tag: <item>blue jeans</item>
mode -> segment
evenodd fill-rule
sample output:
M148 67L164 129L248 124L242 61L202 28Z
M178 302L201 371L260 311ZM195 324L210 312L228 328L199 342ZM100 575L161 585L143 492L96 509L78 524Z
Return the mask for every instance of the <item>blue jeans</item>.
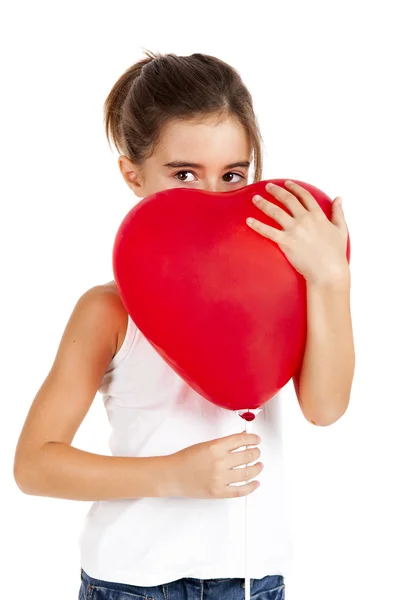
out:
M102 581L91 577L81 568L81 586L79 592L79 600L244 600L245 585L244 578L218 579L205 579L185 578L162 585L145 587ZM283 575L267 576L261 579L250 579L251 600L285 600L285 588Z

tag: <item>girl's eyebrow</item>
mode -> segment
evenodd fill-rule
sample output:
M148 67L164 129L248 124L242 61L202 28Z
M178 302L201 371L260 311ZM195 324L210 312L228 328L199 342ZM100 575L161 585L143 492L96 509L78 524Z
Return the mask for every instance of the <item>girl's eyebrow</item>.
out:
M187 167L196 168L200 169L205 167L197 163L191 163L183 161L173 161L162 165L166 167L177 168ZM241 161L229 164L224 167L224 169L229 169L237 167L244 167L248 168L250 165L250 161Z

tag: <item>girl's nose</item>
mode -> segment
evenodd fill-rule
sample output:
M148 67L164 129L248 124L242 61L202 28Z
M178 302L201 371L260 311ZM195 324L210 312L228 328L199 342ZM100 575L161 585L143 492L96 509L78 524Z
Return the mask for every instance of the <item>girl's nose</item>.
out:
M205 182L205 183L202 189L204 189L205 191L214 192L219 192L218 183L214 183L208 182L210 183Z

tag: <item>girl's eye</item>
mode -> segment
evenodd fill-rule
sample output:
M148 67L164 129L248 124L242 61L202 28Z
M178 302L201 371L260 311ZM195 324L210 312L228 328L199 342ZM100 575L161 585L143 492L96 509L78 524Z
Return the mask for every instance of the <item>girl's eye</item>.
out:
M188 180L186 179L186 174L190 173L188 174L195 175L190 171L180 171L173 176L178 179L178 181L186 183ZM237 183L245 178L244 177L244 176L238 173L229 172L224 175L224 178L228 176L235 176L239 178L237 181L233 181L233 183ZM230 183L232 183L232 179L228 180L224 180ZM182 174L185 178L180 178ZM189 180L189 181L193 181L194 180Z
M224 177L229 176L235 176L239 177L239 180L235 181L233 181L233 183L237 183L245 178L245 177L238 173L229 172L224 175ZM232 180L228 181L231 182L232 182Z
M180 175L189 173L193 175L194 174L190 171L181 171L177 173L176 173L174 177L175 177L181 182L187 182L187 180L186 179L182 179L178 176Z

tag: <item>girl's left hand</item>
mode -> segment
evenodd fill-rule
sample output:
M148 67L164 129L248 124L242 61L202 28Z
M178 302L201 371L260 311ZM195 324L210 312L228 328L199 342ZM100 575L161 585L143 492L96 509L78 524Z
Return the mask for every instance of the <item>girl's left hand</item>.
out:
M341 203L341 198L337 197L333 202L331 222L327 217L311 193L292 181L285 181L285 185L289 191L271 183L266 184L266 190L288 209L291 214L287 214L284 210L258 195L254 196L253 201L256 206L281 226L282 230L272 227L253 219L245 221L251 228L263 236L276 242L294 268L305 277L306 281L319 283L329 281L348 273L349 267L346 255L348 232Z

